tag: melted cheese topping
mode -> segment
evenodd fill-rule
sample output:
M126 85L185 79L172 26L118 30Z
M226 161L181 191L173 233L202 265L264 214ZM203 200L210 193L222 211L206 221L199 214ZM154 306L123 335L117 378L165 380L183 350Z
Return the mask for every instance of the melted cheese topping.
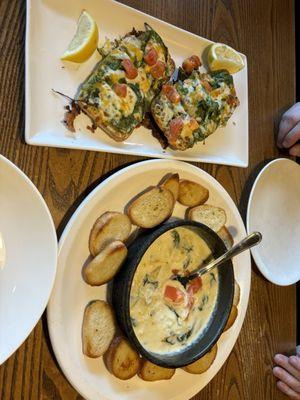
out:
M117 95L111 87L107 83L103 82L99 86L99 92L100 110L102 117L104 121L108 121L113 119L118 120L123 116L128 116L133 113L134 108L137 100L137 97L134 91L127 85L127 92L126 97L123 98Z
M145 69L143 67L139 67L138 70L138 74L136 78L134 79L129 79L127 80L132 83L136 83L140 86L139 87L145 96L149 90L150 90L152 81L151 77L149 76L145 73Z
M217 299L218 291L218 275L217 270L202 277L202 287L194 294L188 293L188 289L183 287L180 282L169 279L174 274L172 270L177 269L182 275L184 271L192 271L212 253L206 243L196 232L195 228L179 227L163 234L150 246L142 258L134 276L130 296L130 314L136 337L145 349L152 352L163 354L179 351L183 348L188 346L204 332L213 314ZM164 294L167 285L174 287L183 294L183 300L176 304L169 301Z
M113 84L119 82L120 79L124 79L125 77L125 71L123 70L114 70L108 67L106 69L105 76L109 76L109 77Z
M140 61L143 59L143 52L141 49L142 42L136 37L134 36L128 36L122 40L121 44L125 46L129 53L132 58L136 58L139 62Z

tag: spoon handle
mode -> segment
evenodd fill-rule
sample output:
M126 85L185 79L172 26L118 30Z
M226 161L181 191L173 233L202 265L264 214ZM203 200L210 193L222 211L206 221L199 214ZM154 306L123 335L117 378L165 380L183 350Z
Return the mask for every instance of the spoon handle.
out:
M193 271L191 275L202 275L206 273L212 269L222 264L246 250L247 250L256 245L262 240L262 236L260 232L253 232L238 243L220 257L210 262L210 263L196 271Z

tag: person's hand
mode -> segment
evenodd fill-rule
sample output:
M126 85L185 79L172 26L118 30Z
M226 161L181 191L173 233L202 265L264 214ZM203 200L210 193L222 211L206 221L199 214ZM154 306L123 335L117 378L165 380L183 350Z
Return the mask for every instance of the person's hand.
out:
M274 376L278 379L277 384L278 389L289 397L294 400L300 400L300 356L292 356L288 357L281 354L277 354L274 358L274 362L278 365L273 368L273 372Z
M285 148L289 149L289 154L292 156L300 156L300 143L297 143L298 140L300 140L300 103L297 103L293 106L283 114L279 127L277 142L278 147Z

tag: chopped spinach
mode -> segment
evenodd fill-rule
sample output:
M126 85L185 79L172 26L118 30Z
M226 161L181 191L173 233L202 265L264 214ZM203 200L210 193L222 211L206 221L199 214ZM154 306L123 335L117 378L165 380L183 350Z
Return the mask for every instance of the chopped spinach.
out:
M226 85L231 86L233 85L233 79L232 77L227 70L217 70L219 71L214 71L210 73L211 77L213 78L213 82L211 83L210 83L213 89L220 87L220 83L223 83L223 81Z
M120 69L122 61L123 60L117 59L113 57L108 56L106 59L106 65L110 68L115 71L119 69Z
M180 237L179 233L175 230L174 229L171 233L173 238L173 244L175 248L179 248L180 242Z
M178 74L177 78L179 82L180 81L182 82L189 77L187 73L181 68L183 67L179 67L178 70Z
M220 113L219 106L218 102L214 101L209 97L208 97L204 100L202 100L198 102L196 112L196 116L202 120L203 121L210 121L212 120L218 123L220 118Z
M151 280L151 277L150 279L148 274L146 274L143 280L143 286L144 286L148 284L153 286L155 290L158 286L158 281Z
M199 128L198 130L194 131L193 134L194 141L196 142L205 140L206 136Z
M207 303L209 298L208 297L206 294L204 295L203 296L201 302L201 303L198 308L199 311L202 311L204 307Z
M177 335L177 341L181 343L181 342L185 342L191 335L194 327L193 326L190 330L181 335Z
M174 313L177 319L177 321L180 317L178 313L177 313L175 309L170 306L167 305L167 306L171 312L172 311Z
M175 335L171 335L169 336L162 340L162 341L167 343L171 345L174 345L176 341L176 337L173 336Z
M186 252L188 255L192 250L193 252L193 245L188 246L190 245L186 246L182 246L183 248Z
M210 273L210 288L212 286L215 281L216 283L216 279L214 273Z
M182 83L181 85L180 83L175 86L177 86L177 90L179 93L180 94L184 96L188 94L189 90L188 92L188 88L184 87Z
M136 319L135 319L131 317L130 318L131 322L134 328L135 327L137 326L137 322Z

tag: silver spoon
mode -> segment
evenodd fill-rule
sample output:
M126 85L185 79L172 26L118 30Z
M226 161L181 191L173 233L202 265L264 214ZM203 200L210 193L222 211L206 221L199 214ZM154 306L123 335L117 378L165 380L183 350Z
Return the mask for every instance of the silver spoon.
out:
M199 267L194 270L187 276L173 275L170 279L177 280L185 287L189 281L197 277L201 276L215 268L221 265L244 251L249 249L254 246L260 243L262 239L262 236L260 232L253 232L238 243L218 258L213 260L207 264L202 263Z

